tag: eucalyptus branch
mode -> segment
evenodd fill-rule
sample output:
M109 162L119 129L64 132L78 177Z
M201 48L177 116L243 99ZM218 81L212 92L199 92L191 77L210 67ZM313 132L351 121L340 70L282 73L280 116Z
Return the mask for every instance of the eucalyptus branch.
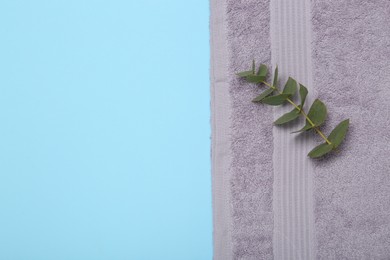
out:
M285 99L291 104L301 113L320 136L323 139L330 145L332 144L321 131L322 130L318 129L313 122L304 111L304 109L300 107L289 98ZM264 81L262 81L262 83L274 90L278 92L279 94L283 94L280 90L275 87L276 86L271 85Z
M298 82L294 78L289 77L282 91L278 90L278 67L275 68L273 83L271 84L266 82L268 70L267 66L263 64L260 65L256 74L256 69L255 62L253 61L252 66L252 70L244 71L237 74L238 76L247 80L248 82L267 86L270 87L251 101L276 106L281 105L287 102L294 106L293 110L285 114L274 122L277 125L282 125L293 121L302 115L306 120L306 124L299 130L292 133L295 133L313 130L326 142L319 145L309 152L308 156L312 158L318 158L336 149L341 144L345 137L349 127L349 119L344 120L335 127L328 137L320 130L320 126L325 122L327 115L327 110L325 104L317 98L311 106L307 114L304 110L304 106L308 91L306 87ZM297 84L299 84L299 88L300 104L297 104L292 100L297 91Z

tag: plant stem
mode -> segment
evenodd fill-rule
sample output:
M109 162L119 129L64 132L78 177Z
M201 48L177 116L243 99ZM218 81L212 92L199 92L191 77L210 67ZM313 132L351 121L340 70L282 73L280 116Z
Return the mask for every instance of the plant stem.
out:
M295 107L306 119L309 123L321 137L323 139L330 145L332 144L326 137L318 128L308 116L304 111L303 108L301 108L296 104L289 98L287 98L287 101ZM280 90L275 87L276 86L271 85L264 81L261 82L263 83L272 89L278 92L279 94L283 94Z

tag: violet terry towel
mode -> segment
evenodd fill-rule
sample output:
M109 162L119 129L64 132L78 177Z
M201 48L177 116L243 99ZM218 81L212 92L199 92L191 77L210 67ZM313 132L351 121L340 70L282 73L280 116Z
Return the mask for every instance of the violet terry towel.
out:
M380 0L372 1L268 0L210 0L211 59L212 163L214 227L214 259L390 259L390 1ZM250 102L262 90L236 78L235 72L249 69L252 58L273 68L278 65L282 83L290 75L309 88L309 103L317 97L327 104L329 115L324 130L327 134L341 119L350 118L351 123L349 133L338 154L328 156L320 160L311 160L305 154L320 141L315 135L290 135L291 130L298 128L300 124L290 125L284 128L275 127L272 123L286 108L273 108Z

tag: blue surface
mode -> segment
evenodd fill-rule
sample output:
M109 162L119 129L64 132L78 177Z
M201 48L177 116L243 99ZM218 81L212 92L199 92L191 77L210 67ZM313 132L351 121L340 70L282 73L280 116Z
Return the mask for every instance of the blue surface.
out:
M152 0L118 0L102 1L62 0L10 1L0 0L0 9L0 259L55 260L96 259L212 259L212 234L209 120L209 62L208 1Z

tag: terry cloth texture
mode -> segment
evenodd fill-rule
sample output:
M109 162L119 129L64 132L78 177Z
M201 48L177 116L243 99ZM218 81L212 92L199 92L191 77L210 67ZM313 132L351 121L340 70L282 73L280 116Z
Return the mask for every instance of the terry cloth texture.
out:
M311 6L304 6L310 1L286 0L211 0L211 63L212 161L214 232L214 260L247 259L390 259L390 155L390 4L389 0L363 1L329 1L311 0ZM310 99L319 98L328 106L328 120L323 128L326 135L343 119L350 118L351 124L346 140L340 147L339 152L318 160L312 160L302 155L321 140L314 134L296 136L287 134L293 125L280 129L272 126L274 119L281 114L280 110L250 102L262 89L238 79L234 73L249 69L252 58L273 67L279 65L281 78L285 80L289 74L308 86Z
M233 259L272 259L273 255L272 243L273 233L273 219L272 202L273 170L272 153L273 149L272 130L273 115L271 107L262 107L250 101L263 90L253 85L249 85L242 80L237 79L235 72L246 70L250 67L252 59L270 65L271 56L270 45L270 13L269 8L270 4L268 0L227 0L227 38L229 58L228 69L229 91L231 99L231 148L232 156L230 185L231 193L232 239L232 253Z
M390 259L390 84L390 1L386 0L326 1L314 0L312 21L313 29L313 74L314 84L319 96L328 106L329 116L326 127L327 134L341 119L350 118L350 129L345 142L340 149L340 153L316 162L314 182L316 238L318 242L317 251L317 259Z
M227 37L229 58L228 69L229 90L231 101L231 148L232 156L230 185L231 193L232 239L232 253L233 259L272 259L273 255L272 250L273 224L272 199L273 170L272 157L273 144L272 137L272 128L268 127L273 123L272 109L259 106L249 101L261 90L254 86L250 86L235 76L236 72L246 70L251 66L251 60L254 59L270 65L271 58L270 33L270 20L269 1L265 0L227 0Z

